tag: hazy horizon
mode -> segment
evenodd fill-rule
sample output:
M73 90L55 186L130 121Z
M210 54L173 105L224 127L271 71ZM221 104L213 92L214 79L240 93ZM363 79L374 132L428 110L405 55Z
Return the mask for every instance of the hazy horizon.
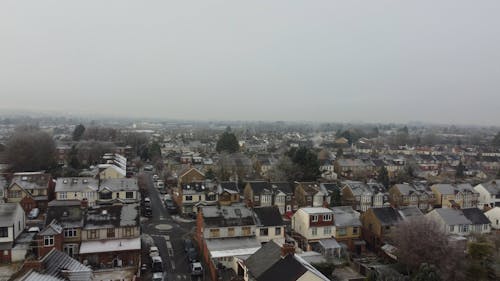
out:
M182 3L127 1L1 1L0 6L0 113L18 110L92 116L197 120L288 121L398 123L417 121L439 124L500 125L498 106L500 102L500 19L497 15L500 5L499 1L428 1L408 2L382 0L378 1L258 1L246 2L208 1L194 4Z

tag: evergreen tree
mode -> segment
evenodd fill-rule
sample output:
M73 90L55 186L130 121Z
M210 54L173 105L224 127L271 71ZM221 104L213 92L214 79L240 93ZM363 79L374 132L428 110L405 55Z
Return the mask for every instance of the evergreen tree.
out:
M234 153L239 151L239 144L237 139L234 133L232 133L230 128L226 129L226 130L219 138L216 145L216 151L219 152L223 152Z
M81 124L80 124L76 126L73 132L73 134L72 136L74 141L79 141L82 137L85 131L85 127Z
M382 166L378 172L377 181L381 183L387 188L389 187L390 181L388 171L385 166Z

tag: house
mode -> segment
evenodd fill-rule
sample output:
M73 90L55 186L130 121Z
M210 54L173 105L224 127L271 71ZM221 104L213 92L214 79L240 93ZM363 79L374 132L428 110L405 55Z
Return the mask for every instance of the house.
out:
M200 206L197 217L195 238L199 246L205 264L208 269L208 273L213 280L217 280L218 273L217 270L219 264L229 268L234 268L237 258L245 257L254 253L260 248L261 244L256 237L256 227L255 216L251 209L247 208L242 204L234 204L230 206Z
M408 221L406 220L411 220L415 218L419 218L425 215L423 213L418 207L414 206L403 206L405 207L400 207L398 210L398 212L403 220Z
M295 250L293 245L285 244L281 246L273 242L269 242L245 260L238 264L239 274L245 281L251 280L260 281L274 281L278 280L283 281L328 281L329 279L317 270L309 263L299 256L295 254Z
M138 183L136 178L110 178L101 181L98 192L98 197L97 202L98 204L121 203L125 204L136 203L139 201L139 188Z
M107 267L105 268L115 267L138 266L140 261L141 249L139 215L139 209L138 204L125 204L121 205L99 206L88 209L84 217L84 225L81 235L82 240L79 252L79 260L85 262L95 268Z
M61 281L65 280L72 281L94 280L94 276L92 270L78 261L64 253L55 249L53 249L38 261L34 262L39 265L34 269L30 270L15 281Z
M321 190L320 185L315 182L295 182L295 198L299 207L320 207L329 205L329 198L328 194L325 190Z
M179 187L183 185L190 184L194 182L201 182L205 180L205 176L204 173L193 167L186 167L188 168L184 168L178 172L178 183Z
M201 204L208 205L215 205L218 199L217 192L207 187L204 182L193 182L189 184L182 184L180 188L176 188L173 193L173 198L180 210L184 214L195 214L197 211L196 206Z
M500 229L500 207L495 207L485 212L485 215L489 220L491 224L491 227L492 229L497 231L497 233Z
M333 229L334 225L333 218L333 214L332 210L322 207L307 207L305 208L300 208L292 217L291 226L294 238L298 241L300 247L305 250L309 250L313 247L311 244L315 243L322 239L327 239L333 237Z
M343 185L341 190L342 196L342 201L343 205L348 205L352 206L355 210L363 212L367 210L372 207L380 207L384 206L384 199L385 193L381 192L381 190L375 190L371 188L368 184L362 182L354 181L346 181L341 184Z
M112 164L99 164L98 167L98 178L101 179L118 179L125 178L126 176L126 169L123 168L119 166Z
M391 187L388 191L389 195L389 200L392 206L397 208L407 206L415 206L423 210L427 210L430 206L429 202L432 197L426 192L417 189L412 185L404 183L406 184L396 184Z
M218 200L221 205L231 205L231 204L240 202L240 195L238 185L236 182L232 182L226 181L224 182L220 182L217 187L218 198L220 198Z
M273 192L272 187L270 183L266 181L250 181L246 183L243 192L245 201L248 206L273 206Z
M12 260L12 249L14 245L15 240L19 237L24 230L26 225L25 214L22 208L19 203L4 203L0 205L0 263L10 263Z
M470 208L477 207L478 202L479 198L479 193L469 184L459 184L455 185L449 184L436 184L431 186L431 189L434 193L436 200L436 204L444 208Z
M6 196L5 191L6 191L8 187L8 183L6 178L2 175L0 173L0 202L2 203L4 202L5 194Z
M321 189L323 193L327 194L326 200L329 204L331 206L341 206L342 204L342 194L341 187L336 183L320 183L320 189Z
M7 202L12 203L20 203L26 213L30 212L34 208L38 208L43 211L46 210L48 201L53 199L54 183L50 174L43 172L24 172L20 173L14 173L10 184L7 191Z
M332 207L334 225L333 230L333 236L338 243L343 243L347 246L349 250L359 255L365 250L365 242L360 238L362 237L361 232L362 226L360 218L360 213L356 211L350 206L340 206L336 207Z
M56 180L55 191L55 196L56 200L80 200L86 199L89 206L94 206L98 198L98 188L99 184L98 180L91 177L83 177L81 178L59 178Z
M38 257L43 258L47 254L54 249L62 251L63 245L63 227L59 224L58 224L56 220L53 220L39 232L36 235L36 240L38 244L37 251L38 249Z
M438 223L446 233L451 234L466 236L473 232L476 233L487 233L491 232L489 219L477 208L458 209L446 208L440 208L429 212L426 216Z
M294 189L294 185L289 182L271 182L271 187L274 197L273 204L277 206L279 210L282 215L288 214L291 216L292 212L296 211L298 209L298 205L295 200Z
M362 229L362 235L364 239L367 243L368 248L374 251L379 251L380 247L384 245L387 237L391 232L391 230L403 219L400 215L397 210L391 207L381 207L377 208L369 208L366 212L361 215Z
M479 193L479 206L482 208L487 206L490 207L500 206L500 179L496 179L483 183L479 184L474 187L474 190Z
M84 214L86 206L84 201L70 200L56 200L49 202L46 218L46 223L47 225L56 220L62 228L62 248L60 250L72 257L78 257L82 237L81 237L84 220Z
M257 240L261 243L266 243L273 240L281 244L285 243L285 225L279 210L277 206L270 206L266 207L256 207L252 209L255 215L256 229L256 236Z
M335 172L343 177L350 178L371 175L375 170L375 165L370 161L364 161L360 159L339 158L335 162Z

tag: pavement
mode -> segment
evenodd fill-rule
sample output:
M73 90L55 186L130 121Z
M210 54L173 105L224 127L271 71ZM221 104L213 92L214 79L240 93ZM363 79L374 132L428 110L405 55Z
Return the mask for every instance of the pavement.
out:
M167 211L161 199L163 197L155 187L152 177L153 172L144 172L147 176L147 186L148 196L151 200L152 218L141 220L142 234L142 263L147 265L148 269L144 276L144 280L151 280L150 265L151 261L148 254L149 248L153 244L158 247L160 255L162 259L166 280L210 280L202 277L199 278L190 276L189 266L183 245L183 240L189 238L194 234L195 224L195 220L188 220L175 216L175 221Z

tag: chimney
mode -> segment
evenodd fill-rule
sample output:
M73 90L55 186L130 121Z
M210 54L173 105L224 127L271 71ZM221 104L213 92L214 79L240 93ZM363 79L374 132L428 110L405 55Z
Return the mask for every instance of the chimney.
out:
M281 257L285 257L290 254L295 254L295 246L292 244L285 243L282 245L281 252Z
M81 201L81 208L84 209L88 208L88 202L87 198L83 198Z

